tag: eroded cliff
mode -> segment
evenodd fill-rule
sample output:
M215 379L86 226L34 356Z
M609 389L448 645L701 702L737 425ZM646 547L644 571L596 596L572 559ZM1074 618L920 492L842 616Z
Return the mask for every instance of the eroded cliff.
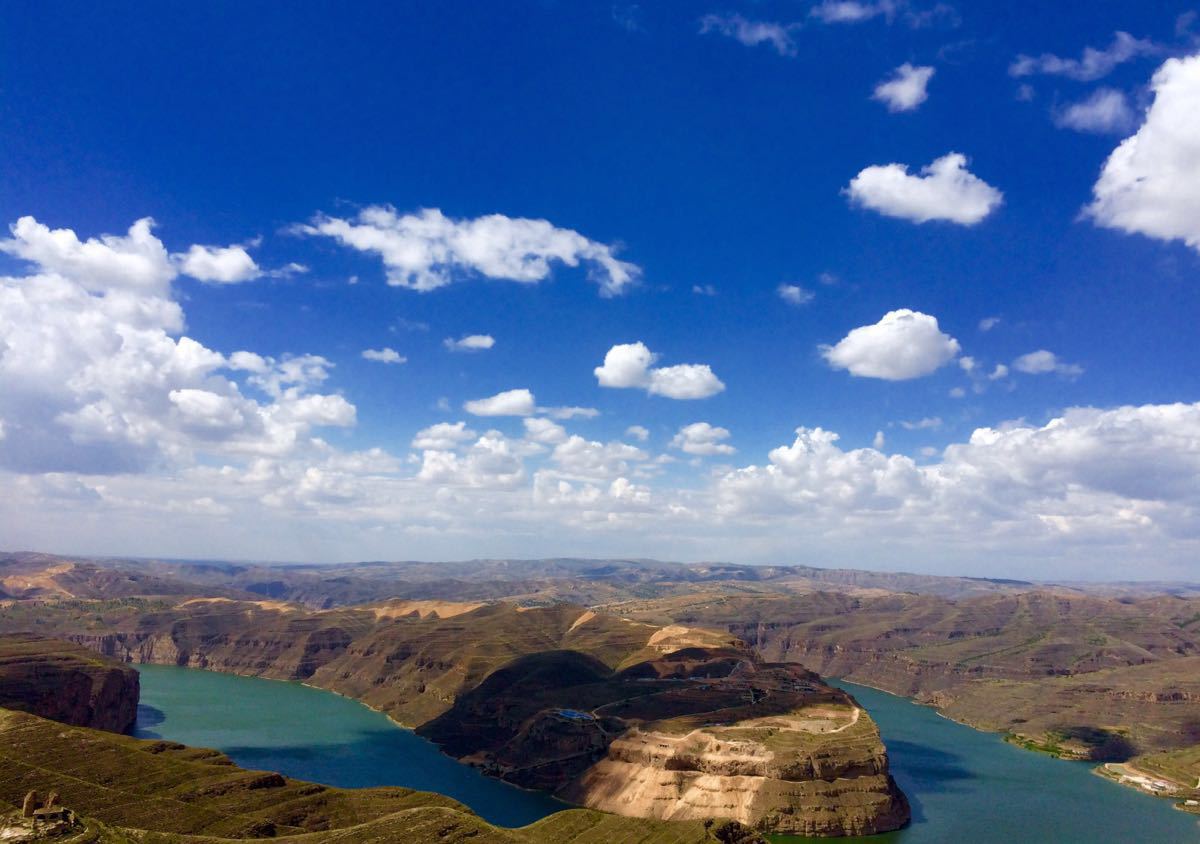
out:
M139 680L136 670L73 643L30 635L0 635L0 708L24 711L67 724L122 733L130 730L135 723L139 693Z

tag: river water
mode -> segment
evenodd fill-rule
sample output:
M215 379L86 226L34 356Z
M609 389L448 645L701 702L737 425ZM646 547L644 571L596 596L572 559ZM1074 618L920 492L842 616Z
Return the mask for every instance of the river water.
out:
M364 706L335 694L294 684L165 666L140 666L142 689L137 735L220 749L243 767L278 771L290 777L346 787L397 785L439 792L460 800L490 822L518 827L566 807L547 796L511 787L444 756L433 745ZM1198 819L1171 808L1170 804L1112 784L1093 774L1089 765L1053 759L1005 744L999 737L958 725L904 699L853 684L843 684L868 710L880 726L889 751L893 773L912 803L914 822L901 832L859 840L879 844L967 844L1142 842L1157 844L1200 842ZM801 842L809 839L778 837L779 842Z

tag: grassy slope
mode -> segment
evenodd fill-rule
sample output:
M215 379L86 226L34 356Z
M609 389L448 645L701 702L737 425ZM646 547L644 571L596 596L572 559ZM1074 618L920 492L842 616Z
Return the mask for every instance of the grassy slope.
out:
M399 788L344 790L291 780L278 775L239 769L220 753L159 741L147 741L81 728L71 728L24 713L0 710L0 803L18 804L27 790L59 791L64 804L109 826L150 831L144 842L206 841L267 837L294 842L381 842L470 841L480 844L608 844L615 841L651 844L688 844L705 840L699 823L668 823L630 819L583 810L569 810L520 830L506 830L491 826L449 797Z

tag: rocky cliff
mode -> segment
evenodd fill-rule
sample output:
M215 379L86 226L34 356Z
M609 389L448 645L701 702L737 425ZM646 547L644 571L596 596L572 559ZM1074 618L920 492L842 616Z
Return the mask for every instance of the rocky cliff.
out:
M135 723L139 692L139 678L135 670L72 643L29 635L0 636L0 708L21 710L63 723L121 733L129 731Z
M687 625L653 625L569 605L529 608L501 603L394 602L321 611L276 602L199 599L168 606L121 603L97 609L63 604L38 609L41 625L117 659L181 665L305 682L354 697L384 711L439 744L445 752L512 783L556 793L573 802L627 816L668 819L728 818L772 831L821 835L863 834L898 828L908 820L908 805L887 774L887 756L873 723L849 696L798 665L768 664L728 633Z

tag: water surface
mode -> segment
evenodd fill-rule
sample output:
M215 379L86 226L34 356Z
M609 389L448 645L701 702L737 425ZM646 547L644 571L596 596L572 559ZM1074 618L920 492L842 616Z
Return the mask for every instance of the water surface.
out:
M1101 844L1105 842L1145 842L1149 844L1200 842L1200 821L1173 808L1170 801L1144 795L1096 776L1090 763L1061 760L1015 747L997 735L980 732L940 716L933 709L890 694L854 684L839 682L840 686L853 694L877 722L888 750L892 774L913 805L913 824L899 832L859 839L840 839L878 844L938 844L961 841L970 844L1012 844L1016 842L1052 842L1056 844ZM830 840L778 836L777 842L813 842Z
M435 746L355 701L301 685L175 667L139 666L143 680L137 735L220 749L244 767L278 771L290 777L344 787L396 785L439 792L460 800L489 821L506 826L521 826L566 807L546 795L521 790L484 776L440 753ZM1101 844L1105 842L1200 843L1198 819L1173 809L1169 802L1142 795L1094 775L1089 764L1058 760L1011 746L995 735L982 733L940 717L934 710L870 688L844 683L878 722L888 748L893 774L913 805L913 824L900 832L858 840L878 844L1011 844L1015 842L1053 842L1057 844ZM781 842L825 841L830 839L777 838Z
M488 821L507 827L522 826L568 806L544 794L523 790L489 777L441 753L431 742L397 726L384 715L350 699L302 685L170 666L139 665L142 692L135 735L144 738L160 738L223 751L242 767L279 772L293 778L342 787L399 786L438 792L459 800Z

